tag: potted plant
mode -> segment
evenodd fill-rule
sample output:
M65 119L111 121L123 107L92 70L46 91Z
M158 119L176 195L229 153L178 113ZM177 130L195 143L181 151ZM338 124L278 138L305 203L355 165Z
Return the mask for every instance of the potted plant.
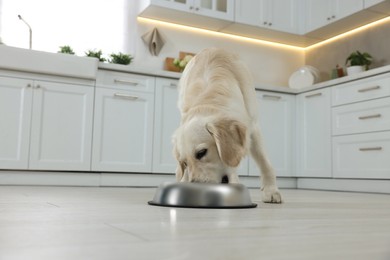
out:
M69 54L74 55L75 53L71 47L67 45L63 46L58 47L61 49L57 52L60 53Z
M368 70L369 66L372 62L372 56L366 52L362 53L363 52L355 51L357 52L353 52L347 57L346 61L347 69L347 74L350 75L358 73L363 71Z
M130 64L133 58L130 54L124 54L120 52L117 54L114 53L110 55L111 59L109 61L110 63L119 64L127 65Z
M106 60L106 59L102 57L102 52L100 49L99 51L93 50L87 50L89 51L85 52L85 55L88 57L93 57L99 59L100 62L105 62Z

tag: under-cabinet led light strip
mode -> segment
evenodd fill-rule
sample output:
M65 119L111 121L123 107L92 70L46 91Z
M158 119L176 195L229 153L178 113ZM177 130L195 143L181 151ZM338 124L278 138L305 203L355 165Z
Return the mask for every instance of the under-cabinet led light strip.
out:
M225 37L238 40L241 40L257 44L269 45L271 46L303 51L311 49L349 36L356 33L390 21L390 16L381 19L359 27L338 35L306 47L302 47L286 44L258 39L242 36L226 33L208 30L184 25L147 18L141 17L136 18L139 22L143 22L156 24L170 27L175 29L179 29L212 35L221 37Z

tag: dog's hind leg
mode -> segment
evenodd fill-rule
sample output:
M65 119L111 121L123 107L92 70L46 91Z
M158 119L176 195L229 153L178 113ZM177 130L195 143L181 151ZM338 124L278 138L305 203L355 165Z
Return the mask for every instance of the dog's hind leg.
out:
M281 203L282 201L281 195L276 184L276 176L272 166L266 155L266 154L263 148L262 140L260 132L259 127L255 125L252 130L251 135L250 151L252 157L255 161L258 167L261 171L261 184L262 198L263 202L270 203Z

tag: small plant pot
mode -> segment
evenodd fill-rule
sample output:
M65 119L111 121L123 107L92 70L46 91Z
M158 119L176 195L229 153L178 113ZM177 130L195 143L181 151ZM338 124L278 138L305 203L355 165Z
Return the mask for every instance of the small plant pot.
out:
M363 66L349 66L351 67L347 67L347 75L352 75L360 73L364 71L365 71L365 67Z

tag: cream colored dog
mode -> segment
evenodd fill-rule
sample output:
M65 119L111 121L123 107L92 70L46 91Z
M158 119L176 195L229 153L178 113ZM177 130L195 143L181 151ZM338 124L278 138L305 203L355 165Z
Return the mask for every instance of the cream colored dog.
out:
M273 203L281 203L281 195L277 187L275 173L263 150L258 123L258 108L255 90L249 73L244 65L233 55L223 50L211 48L203 50L192 59L186 67L180 81L178 106L181 113L181 124L173 135L174 154L178 162L176 177L178 181L193 182L226 183L238 183L239 181L236 170L241 160L250 152L252 156L261 170L262 186L262 201Z

